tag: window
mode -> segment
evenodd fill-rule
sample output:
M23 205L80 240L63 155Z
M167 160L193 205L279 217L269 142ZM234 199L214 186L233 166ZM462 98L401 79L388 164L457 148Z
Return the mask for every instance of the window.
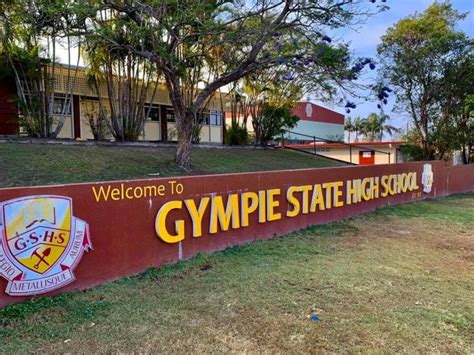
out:
M216 126L221 126L222 124L222 112L215 110L211 110L209 115L210 117L210 124Z
M209 111L205 110L207 111L202 111L197 114L197 118L200 125L209 125Z
M160 110L158 106L152 106L150 109L150 106L145 106L144 111L145 109L145 115L147 115L147 120L152 121L160 121Z
M72 115L72 98L71 98L67 100L64 98L59 97L55 97L54 100L53 114L58 115L63 115L61 114L68 115Z
M167 122L176 122L176 121L173 108L167 107L166 110L166 116Z

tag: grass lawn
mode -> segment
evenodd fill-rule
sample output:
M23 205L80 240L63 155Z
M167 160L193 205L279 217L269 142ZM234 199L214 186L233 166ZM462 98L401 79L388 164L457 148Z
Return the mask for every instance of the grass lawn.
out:
M194 148L192 156L194 167L191 171L186 171L178 167L174 162L175 148L142 148L95 146L43 145L36 144L2 143L0 147L0 187L40 185L60 183L96 181L139 178L147 178L151 174L159 173L161 177L185 175L257 171L338 166L344 164L330 160L292 151L280 150L226 149L214 149Z
M201 255L191 260L104 285L88 291L35 300L0 311L0 352L178 352L277 352L286 353L323 351L336 352L413 352L474 353L474 195L470 194L387 208L356 218L323 226L314 227L282 237L230 249L211 255ZM316 322L309 318L313 315L320 317Z

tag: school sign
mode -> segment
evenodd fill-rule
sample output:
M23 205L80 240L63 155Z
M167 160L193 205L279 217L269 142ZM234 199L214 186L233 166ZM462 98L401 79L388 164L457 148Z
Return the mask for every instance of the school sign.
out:
M39 187L0 189L0 307L35 295L50 294L63 290L82 289L168 263L191 257L199 252L209 252L259 239L263 239L293 231L311 225L330 222L373 210L386 205L409 202L457 193L474 191L474 166L447 167L441 162L365 166L221 175L139 180Z

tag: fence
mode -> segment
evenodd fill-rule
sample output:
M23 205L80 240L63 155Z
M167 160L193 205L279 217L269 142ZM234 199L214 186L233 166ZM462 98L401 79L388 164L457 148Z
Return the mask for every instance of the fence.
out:
M342 141L337 141L295 132L289 130L285 130L285 133L289 136L281 135L281 147L298 151L346 163L353 165L358 165L358 159L355 160L354 153L358 154L361 151L374 153L374 159L380 163L385 163L390 164L396 161L396 154L393 160L390 153L367 146L346 143ZM347 150L346 152L342 152L342 156L349 156L345 159L339 159L324 153L321 148L322 144L320 143L325 143L331 147L328 149L337 149L344 146ZM298 144L287 143L284 141L290 139L287 137L300 137L302 141L311 141L310 143ZM383 157L382 159L376 159L377 154Z

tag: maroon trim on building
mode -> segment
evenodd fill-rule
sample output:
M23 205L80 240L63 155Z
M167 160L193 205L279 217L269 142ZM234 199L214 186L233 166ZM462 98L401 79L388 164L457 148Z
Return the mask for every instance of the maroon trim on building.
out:
M77 95L73 95L73 118L74 138L76 139L81 137L81 122L80 101L80 97Z
M316 146L318 148L347 148L348 146L352 146L356 148L368 148L372 147L379 148L379 147L384 148L399 148L406 143L402 141L382 141L380 142L364 142L342 143L330 143L318 142L314 143L296 144L285 144L285 146L296 148L312 148Z
M166 110L166 106L164 105L160 105L160 115L161 135L161 141L165 142L168 141L167 123Z
M344 115L336 112L315 104L307 102L299 102L296 106L291 109L292 113L300 118L300 120L307 121L344 125ZM311 105L311 114L309 117L306 111L307 104Z
M16 94L15 85L7 82L0 83L0 135L12 135L17 134L19 130L19 126L18 113L14 103L15 96Z

